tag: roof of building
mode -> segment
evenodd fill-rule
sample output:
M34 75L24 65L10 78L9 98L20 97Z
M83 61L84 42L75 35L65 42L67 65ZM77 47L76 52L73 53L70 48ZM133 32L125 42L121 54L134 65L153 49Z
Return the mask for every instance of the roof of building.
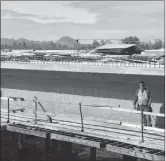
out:
M129 48L135 46L135 44L113 44L109 43L111 44L106 44L98 47L96 48L97 50L102 49L122 49Z

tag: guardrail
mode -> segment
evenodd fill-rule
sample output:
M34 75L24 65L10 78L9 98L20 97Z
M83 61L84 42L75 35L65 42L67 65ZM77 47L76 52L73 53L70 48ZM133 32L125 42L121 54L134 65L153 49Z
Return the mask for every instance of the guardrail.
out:
M85 107L96 108L100 108L105 109L118 111L130 113L136 114L140 114L141 118L141 134L142 142L144 142L144 129L148 130L152 130L164 133L165 131L165 129L161 129L153 127L150 127L144 126L143 117L144 115L148 115L153 116L164 117L165 119L165 114L159 113L148 112L144 112L143 108L141 108L141 111L131 110L118 107L107 106L95 105L88 105L81 103L77 104L69 103L62 102L65 104L78 106L77 107L79 108L81 123L81 132L85 131L84 130L84 117L82 112L82 108ZM24 98L14 97L1 97L1 99L6 100L8 101L8 119L7 123L9 123L9 113L11 110L10 106L9 108L9 100L15 101L18 100L25 101L25 99ZM35 96L34 96L35 108L35 122L37 125L37 103L41 103L37 100L39 99ZM46 111L44 108L45 107L42 107L42 111L44 111L49 119L50 122L52 122L52 118L51 117ZM126 123L120 122L120 124L125 126Z

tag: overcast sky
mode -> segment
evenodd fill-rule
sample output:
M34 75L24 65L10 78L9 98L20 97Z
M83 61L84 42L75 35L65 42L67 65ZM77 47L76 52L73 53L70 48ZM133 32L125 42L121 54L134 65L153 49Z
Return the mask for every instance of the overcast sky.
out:
M116 39L123 38L127 36L136 36L143 40L149 40L157 38L164 39L164 1L123 1L125 2L119 1L60 1L4 1L1 4L1 36L9 38L21 38L21 37L33 40L56 40L63 36L70 36L74 38L82 38L86 39L97 38L103 38Z

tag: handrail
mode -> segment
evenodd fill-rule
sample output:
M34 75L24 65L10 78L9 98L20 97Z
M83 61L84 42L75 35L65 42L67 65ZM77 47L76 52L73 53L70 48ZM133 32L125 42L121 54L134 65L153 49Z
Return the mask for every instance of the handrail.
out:
M98 105L97 106L95 105L90 105L82 104L82 106L88 106L86 107L97 108L95 107L103 109L112 110L123 112L125 112L137 114L141 114L141 111L139 111L127 109L116 107L108 106L104 106L100 105L102 106ZM165 114L159 113L145 112L144 113L144 114L154 116L165 117Z
M104 105L89 104L85 104L81 103L82 108L83 106L93 108L99 108L103 109L112 110L131 113L137 114L141 114L141 111L132 110L128 109L120 108L120 105L116 107L115 106L113 107L114 106ZM165 117L165 114L159 113L148 112L144 112L144 114L154 116ZM68 102L61 102L59 103L70 105L75 105L75 106L79 104ZM38 102L40 106L43 110L46 114L47 113L46 111L39 101ZM8 100L8 97L1 97L1 99L6 100ZM13 97L9 97L9 100L15 101L15 99L13 99ZM19 97L14 97L16 98L21 98ZM23 97L24 101L27 101L24 99ZM35 97L37 98L36 95Z
M21 100L19 101L25 101L25 99L21 97L6 97L1 97L2 100L8 100L8 99L9 98L9 100L13 101Z
M25 99L21 97L13 97L9 96L11 97L1 97L1 99L6 100L7 100L8 104L8 116L7 123L10 123L10 111L14 111L12 112L16 111L16 109L14 110L10 109L10 100L15 101L19 100L20 101L25 101ZM24 109L25 108L21 109L23 108L17 110L23 111Z
M144 128L143 115L149 115L154 116L165 117L165 114L157 113L148 112L144 112L142 108L141 107L141 111L131 110L127 109L119 108L120 106L115 108L114 106L114 108L110 106L91 105L87 105L82 103L80 103L76 105L80 105L79 106L81 121L81 132L83 132L84 131L83 120L82 108L83 106L86 107L96 108L97 107L101 109L105 109L118 111L132 113L137 114L141 114L141 134L142 142L144 142L143 133L144 135ZM44 112L48 118L49 122L52 123L52 119L50 115L48 114L47 113L45 109L39 101L37 97L35 95L33 100L35 103L35 112L34 110L35 118L35 122L37 125L37 104L39 104L39 105ZM23 101L25 101L24 98L16 97L11 97L5 98L7 97L1 97L1 99L8 100L8 118L7 123L9 123L9 114L10 110L9 105L9 101L11 100L15 101L15 100L19 99Z

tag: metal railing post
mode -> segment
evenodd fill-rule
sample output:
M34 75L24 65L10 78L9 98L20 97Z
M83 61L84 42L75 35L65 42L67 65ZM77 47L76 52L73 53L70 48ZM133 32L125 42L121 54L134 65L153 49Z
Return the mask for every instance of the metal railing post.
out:
M144 130L143 132L144 128L143 130L144 126L143 112L143 106L141 106L141 132L142 142L144 142L144 135L143 137Z
M35 124L37 124L37 101L35 99Z
M81 103L79 103L80 114L81 118L81 126L82 124L81 132L85 131L84 130L83 123L83 118L81 106Z
M48 120L51 124L52 123L52 119L51 116L49 116L46 112L46 111L42 105L39 101L37 97L35 96L34 95L34 100L36 104L39 104L39 105L43 111L44 113L45 111L47 118L48 116ZM36 106L37 109L37 105Z
M7 123L11 122L10 121L9 118L10 120L9 116L10 118L9 114L10 116L10 98L7 99L8 103L8 118Z

